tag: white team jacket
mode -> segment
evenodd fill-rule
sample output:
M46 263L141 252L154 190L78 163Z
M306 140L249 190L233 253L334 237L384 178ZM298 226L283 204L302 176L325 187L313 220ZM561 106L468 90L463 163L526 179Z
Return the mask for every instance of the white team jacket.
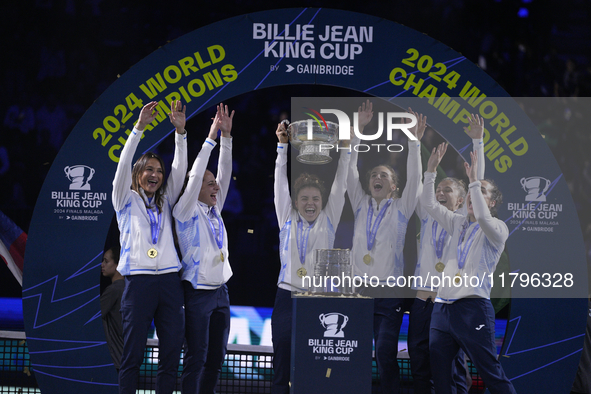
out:
M415 209L420 189L420 177L422 165L420 159L420 141L409 141L408 146L407 169L407 178L406 185L401 197L393 200L388 208L378 229L372 250L368 252L366 227L369 206L371 202L373 209L373 224L380 210L387 200L383 200L378 208L375 200L363 190L359 178L357 166L357 152L353 152L349 167L349 174L347 180L347 192L353 208L355 218L352 253L351 251L354 274L358 276L376 276L382 284L386 283L388 276L396 277L403 275L404 267L403 251L407 224ZM363 258L369 253L372 259L370 264L365 264Z
M297 226L298 220L302 220L303 229L308 229L309 225L307 221L302 219L298 211L292 208L287 176L287 157L289 144L285 143L278 143L277 152L278 153L275 166L274 201L278 222L281 227L280 234L280 254L281 268L278 280L278 286L283 289L303 291L303 279L297 276L295 271L304 266L308 276L313 276L313 267L314 249L332 249L334 245L335 235L340 219L345 200L345 189L348 163L351 153L341 151L336 174L331 189L327 204L322 210L309 232L304 264L300 262L297 245Z
M201 189L203 178L211 152L216 145L215 141L207 138L192 167L189 180L185 191L174 208L173 215L176 221L176 231L182 256L183 271L181 279L189 281L195 289L216 289L226 283L232 275L229 259L227 232L223 225L223 240L222 249L220 250L212 232L210 222L207 216L207 207L198 202L198 196ZM219 186L215 208L220 218L229 187L232 171L232 138L221 137L221 144L216 180ZM222 261L221 253L223 253L224 261Z
M425 172L424 190L420 198L422 204L429 214L451 234L451 239L443 273L443 280L437 295L436 302L450 303L462 298L474 296L490 299L491 284L490 275L494 272L504 248L509 233L507 225L499 219L492 217L482 194L480 181L473 182L469 186L476 222L470 223L466 215L452 212L440 204L435 200L434 189L435 173ZM460 269L458 265L457 249L459 245L465 247L471 233L476 224L480 224L466 258L464 267ZM459 286L455 286L453 282L456 274L460 274L462 278ZM468 227L462 240L461 238L462 232L467 225ZM449 281L445 280L445 276L452 279Z
M432 232L435 221L431 215L423 208L419 199L415 212L416 212L421 222L420 239L420 244L418 250L418 260L414 276L421 278L411 281L413 290L437 291L440 281L431 278L436 277L441 278L442 274L436 270L435 265L441 261L442 263L448 260L447 253L456 253L456 247L450 247L451 237L448 233L443 240L443 250L441 259L437 258L435 243L439 238L444 229L442 225L437 224L436 229L436 238L434 243ZM477 152L478 158L478 179L483 179L485 171L485 159L482 139L473 139L473 151ZM464 204L456 212L465 216L467 213L466 204Z
M182 135L175 132L175 153L170 174L166 182L165 188L160 227L160 232L157 244L153 245L149 216L141 196L130 189L132 181L132 159L143 133L134 127L122 151L113 182L112 202L116 212L120 234L121 254L117 270L123 275L152 274L178 272L181 267L174 244L172 225L171 207L175 204L182 188L187 166L187 151L186 134ZM155 258L148 257L147 252L153 247L159 252ZM151 207L157 218L157 211L152 201ZM145 201L149 200L144 195Z

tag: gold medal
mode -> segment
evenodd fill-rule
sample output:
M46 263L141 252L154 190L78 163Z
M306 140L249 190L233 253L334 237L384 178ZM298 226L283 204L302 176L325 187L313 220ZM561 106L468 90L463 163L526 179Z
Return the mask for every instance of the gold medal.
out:
M156 249L154 248L150 248L147 253L148 257L153 258L157 257L158 253Z
M438 262L435 266L436 271L440 273L444 271L445 266L442 262Z
M220 258L223 263L224 261L224 257L223 252L220 252Z
M454 281L455 284L460 284L461 282L461 275L458 271L455 276Z
M302 267L298 269L297 272L298 277L302 278L307 275L307 270L303 267Z
M367 254L363 257L363 262L367 265L369 265L372 261L372 259L369 253Z

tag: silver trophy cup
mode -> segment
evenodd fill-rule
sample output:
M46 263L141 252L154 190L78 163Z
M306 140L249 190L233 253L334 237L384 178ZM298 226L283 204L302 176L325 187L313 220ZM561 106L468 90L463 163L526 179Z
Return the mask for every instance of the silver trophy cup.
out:
M316 165L329 163L332 159L330 155L330 151L336 144L338 140L338 124L333 122L316 122L311 119L293 122L289 125L288 129L291 145L299 151L297 160L303 163ZM309 130L312 129L312 138L309 138Z
M352 268L349 249L316 249L314 252L314 273L311 284L310 292L314 294L352 295L354 291Z

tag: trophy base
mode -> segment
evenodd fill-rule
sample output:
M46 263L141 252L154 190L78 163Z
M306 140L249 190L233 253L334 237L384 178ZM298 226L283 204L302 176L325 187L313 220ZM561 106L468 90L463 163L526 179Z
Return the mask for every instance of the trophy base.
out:
M332 161L330 154L329 144L320 142L304 142L301 146L299 150L299 155L297 156L297 160L302 163L306 164L317 165L326 164Z

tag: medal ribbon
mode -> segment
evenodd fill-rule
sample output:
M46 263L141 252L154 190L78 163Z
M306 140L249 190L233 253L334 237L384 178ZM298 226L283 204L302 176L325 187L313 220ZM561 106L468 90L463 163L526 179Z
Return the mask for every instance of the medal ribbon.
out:
M388 199L378 214L375 222L372 227L371 223L373 218L373 208L372 204L371 197L369 197L369 203L367 221L366 225L367 247L369 252L373 247L378 229L384 216L386 211L392 202L392 199Z
M154 245L157 244L158 238L159 238L161 219L162 214L159 211L157 219L153 211L149 208L147 208L147 212L149 216L150 220L151 233L152 237L152 241Z
M433 242L435 249L437 258L440 259L442 258L442 254L444 245L444 241L447 234L446 230L442 228L439 238L436 237L438 225L437 221L433 221L432 230L432 236Z
M314 226L315 223L309 226L304 230L303 227L303 222L301 218L299 218L297 226L297 245L300 261L303 266L305 263L305 259L308 243L308 238L310 231Z
M219 236L217 233L212 221L211 220L208 214L205 215L210 225L210 228L215 239L219 249L221 250L223 246L223 231L224 227L223 223L221 219L217 213L214 207L212 207L210 211L214 214L218 221L219 229Z
M458 266L459 269L463 269L469 250L474 239L476 233L480 227L479 224L476 224L469 236L465 244L464 248L461 247L466 232L469 226L464 226L458 242L457 252Z

